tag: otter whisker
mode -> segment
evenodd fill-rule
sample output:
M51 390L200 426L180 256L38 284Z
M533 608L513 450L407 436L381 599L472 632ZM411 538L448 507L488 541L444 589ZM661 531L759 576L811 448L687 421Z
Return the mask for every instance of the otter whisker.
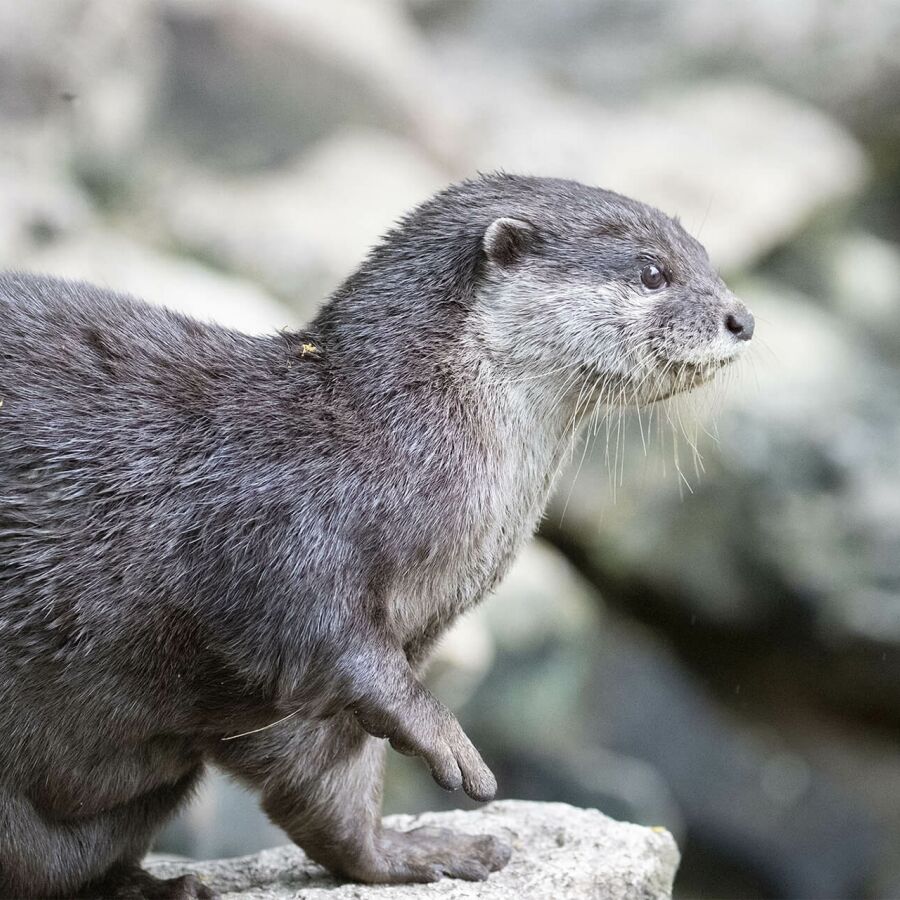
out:
M692 451L695 473L699 479L699 469L702 465L702 461L696 439L696 435L691 435L686 426L683 415L685 399L689 394L679 392L673 400L671 407L679 429Z
M237 734L220 738L223 741L229 741L244 737L264 731L274 727L290 719L299 714L303 710L299 709L275 721L261 727Z
M560 525L562 523L583 465L590 442L590 424L589 422L588 433L583 443L583 448L580 460L570 486L563 508L560 519ZM602 373L596 376L591 386L588 396L588 400L597 390L599 383L603 377ZM591 420L596 414L599 404L595 401L594 408L591 414Z
M562 448L569 445L570 428L572 431L572 441L577 434L577 427L574 427L577 422L582 395L590 373L587 372L578 395L573 411L561 433L555 443L552 451L551 458L559 457L553 478L556 478L570 457ZM570 385L559 396L559 403L554 403L554 408L561 404L572 389ZM575 384L575 379L569 379L569 385Z
M566 396L574 390L574 386L578 383L578 378L582 373L582 369L578 369L567 381L563 388L556 396L550 408L556 409L562 406L565 401ZM569 430L577 420L578 408L584 384L579 392L572 415L567 420L564 428L554 447L554 455L559 451L563 444L567 443ZM563 453L561 458L565 460L565 454ZM585 380L588 376L585 373Z

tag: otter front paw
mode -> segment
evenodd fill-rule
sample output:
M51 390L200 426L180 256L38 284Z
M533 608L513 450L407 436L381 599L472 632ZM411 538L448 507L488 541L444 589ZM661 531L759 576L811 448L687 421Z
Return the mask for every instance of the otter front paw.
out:
M383 711L370 712L356 711L357 718L364 730L376 737L388 737L393 748L406 755L423 757L430 767L433 778L444 789L452 791L462 787L467 795L481 803L494 799L497 788L496 779L454 716L435 701L436 709L421 721L410 719L412 723Z
M353 873L353 877L369 883L424 883L437 881L444 877L457 878L470 881L483 881L493 872L503 868L508 862L512 852L509 846L493 836L461 834L442 828L425 826L406 832L384 829L379 836L377 856L363 864Z

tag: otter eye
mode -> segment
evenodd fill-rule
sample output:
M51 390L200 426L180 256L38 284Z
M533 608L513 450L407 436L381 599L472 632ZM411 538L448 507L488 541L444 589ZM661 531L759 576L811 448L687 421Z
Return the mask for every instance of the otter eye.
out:
M641 280L645 287L652 290L658 289L664 285L669 283L662 269L658 266L652 263L644 266L641 271Z

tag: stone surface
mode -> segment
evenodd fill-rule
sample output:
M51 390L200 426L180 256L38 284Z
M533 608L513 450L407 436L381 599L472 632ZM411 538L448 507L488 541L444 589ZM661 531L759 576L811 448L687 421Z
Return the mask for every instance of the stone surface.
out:
M173 242L229 270L254 278L307 314L361 262L368 249L397 218L446 184L446 177L412 143L382 130L353 128L327 138L291 164L268 172L226 178L190 168L168 175L167 182L151 202Z
M153 862L149 869L158 876L169 878L192 870L229 900L364 900L371 897L389 897L398 900L432 897L460 900L469 898L534 900L596 898L607 900L659 900L670 897L679 856L674 840L666 830L617 822L594 810L579 809L565 804L498 801L480 810L389 817L388 824L404 830L421 825L438 825L473 833L489 833L507 840L515 850L508 867L492 875L485 884L445 879L435 884L374 887L338 882L291 845L236 859L205 862Z
M43 3L0 3L0 115L19 123L41 124L47 138L92 179L122 178L143 142L158 99L160 72L164 69L162 35L154 0L125 0L112 4L88 0L56 0Z
M698 72L753 78L802 96L871 131L897 135L898 69L894 50L900 30L900 8L894 0L872 0L864 4L739 0L725 4L715 0L644 0L640 4L600 2L593 0L554 4L533 0L492 0L488 2L460 2L456 0L406 0L431 37L460 44L480 44L503 61L524 60L548 80L566 84L596 97L638 103L660 86L695 80Z
M334 0L328 3L297 3L287 0L168 0L162 4L170 48L160 130L172 141L208 163L240 168L253 168L286 162L300 149L348 123L386 125L406 133L423 133L422 122L430 117L422 92L428 53L417 31L410 26L400 6L388 0ZM356 27L344 27L351 20Z
M251 333L267 333L298 324L294 314L253 283L217 271L196 261L158 251L118 233L101 228L88 230L70 239L50 243L16 260L16 267L58 276L89 281L99 286L130 294L152 303L163 305L205 321L211 321Z
M27 254L69 235L76 233L94 224L95 218L89 202L82 191L58 168L44 166L44 160L30 159L24 147L18 152L5 152L0 148L0 266L21 267L21 261Z
M465 169L552 172L641 198L680 218L690 232L700 235L716 265L730 271L746 266L793 236L818 209L845 199L860 189L867 168L860 147L846 130L807 104L764 87L746 82L702 82L668 89L634 107L622 109L600 104L590 97L556 90L533 80L528 74L481 62L466 67L468 78L457 75L447 92L466 108L459 111L460 125L468 134Z

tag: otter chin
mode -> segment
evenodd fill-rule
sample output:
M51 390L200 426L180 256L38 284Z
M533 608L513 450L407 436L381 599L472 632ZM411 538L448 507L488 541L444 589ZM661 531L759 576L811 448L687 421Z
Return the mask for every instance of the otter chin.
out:
M310 857L343 877L371 883L431 882L445 876L481 881L508 862L513 849L495 837L429 829L395 832L380 822L383 758L388 746L423 759L438 784L484 802L494 796L497 781L455 717L421 682L428 654L454 619L489 594L540 522L573 429L590 402L625 406L691 390L736 357L753 334L753 317L720 279L701 244L662 211L619 194L561 179L491 175L450 187L420 205L379 241L305 329L248 336L87 284L30 274L0 273L0 624L0 896L213 897L195 878L160 883L139 866L155 835L195 790L210 762L258 792L263 809Z
M638 402L644 405L668 399L679 394L688 392L709 383L720 371L738 360L744 349L740 348L728 356L715 358L701 362L674 360L664 362L659 368L647 395L639 395Z

